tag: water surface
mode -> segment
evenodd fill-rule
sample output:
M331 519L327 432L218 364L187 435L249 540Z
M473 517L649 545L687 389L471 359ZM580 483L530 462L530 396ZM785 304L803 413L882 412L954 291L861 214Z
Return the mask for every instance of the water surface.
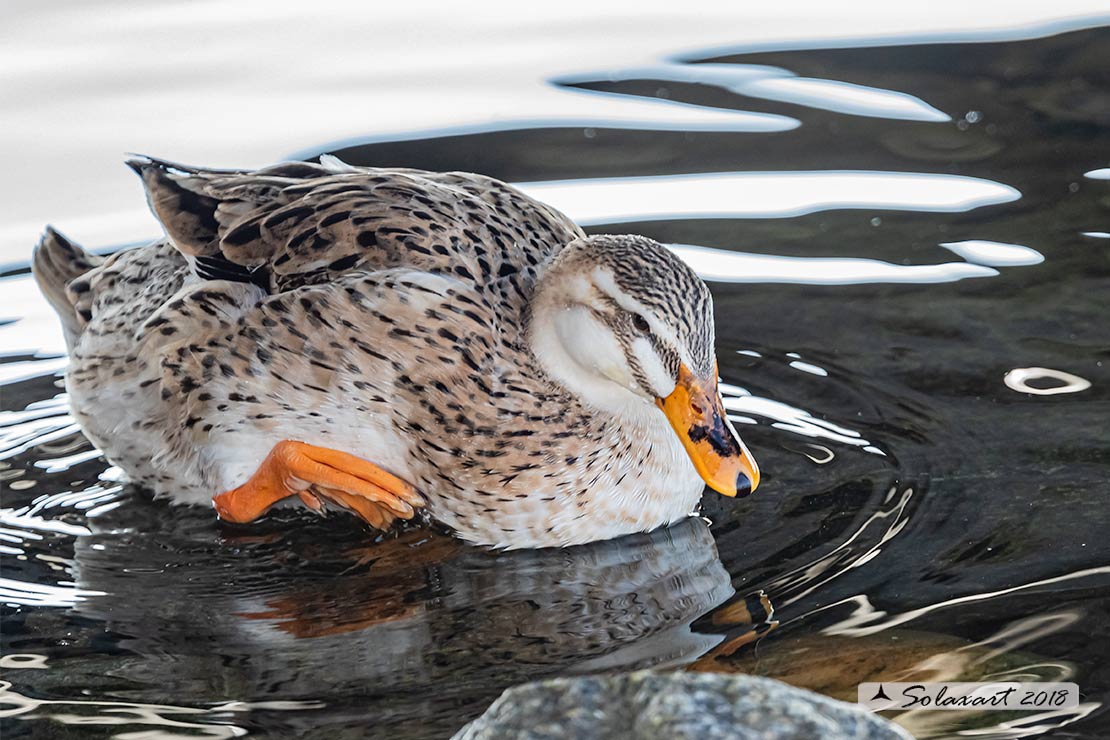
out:
M601 69L563 58L543 80L548 94L584 101L571 116L524 122L509 117L450 130L345 141L289 141L303 157L330 151L355 164L474 170L507 179L562 208L594 232L641 232L669 244L709 281L716 301L719 358L727 406L765 473L758 494L740 501L707 495L703 514L669 529L569 550L492 554L422 529L373 538L354 521L281 512L250 528L219 525L208 510L170 509L127 487L73 426L62 389L60 332L25 271L26 251L6 253L1 350L3 680L0 707L5 737L235 737L250 733L316 737L444 737L484 709L504 688L528 679L650 666L751 672L851 699L858 681L1024 677L1078 682L1084 693L1080 710L1053 714L915 713L896 718L920 737L1105 737L1110 689L1110 548L1105 501L1110 491L1110 291L1110 135L1110 30L1103 27L1011 41L953 35L913 44L837 43L834 48L657 48L652 65L639 58ZM629 102L628 120L591 116L590 101Z

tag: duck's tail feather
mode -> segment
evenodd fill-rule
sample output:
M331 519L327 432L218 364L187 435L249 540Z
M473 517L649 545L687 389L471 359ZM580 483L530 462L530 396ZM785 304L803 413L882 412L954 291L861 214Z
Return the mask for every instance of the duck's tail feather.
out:
M77 337L91 318L88 282L79 279L102 263L103 259L88 252L48 225L42 237L34 249L32 259L32 272L42 292L57 313L61 321L67 345L71 349Z
M195 256L218 253L219 225L216 214L221 202L205 193L207 184L213 177L231 174L231 171L205 170L181 165L167 161L144 156L131 158L126 162L142 179L151 210L163 226L174 245L185 254Z

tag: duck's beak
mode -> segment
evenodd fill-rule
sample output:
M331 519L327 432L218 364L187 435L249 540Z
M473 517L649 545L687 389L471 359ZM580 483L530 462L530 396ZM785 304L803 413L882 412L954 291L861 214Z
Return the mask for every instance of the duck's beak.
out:
M712 381L706 382L699 379L684 365L680 365L678 381L674 391L665 398L657 398L657 404L663 411L691 459L697 471L709 487L726 496L744 496L756 489L760 478L758 466L728 420L718 388L715 371Z

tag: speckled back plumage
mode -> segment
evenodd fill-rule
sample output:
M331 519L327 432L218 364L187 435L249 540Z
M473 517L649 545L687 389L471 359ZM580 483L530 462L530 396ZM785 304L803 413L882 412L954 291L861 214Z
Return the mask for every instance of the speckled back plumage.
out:
M557 253L584 234L568 218L501 182L479 175L292 163L248 173L193 169L149 159L131 163L144 179L152 208L165 226L173 248L165 242L120 253L84 276L48 275L44 282L90 283L96 304L70 348L74 359L67 380L76 412L95 442L138 482L180 502L206 503L213 494L244 482L277 441L292 438L365 456L413 484L426 496L430 513L471 541L513 547L572 544L660 526L694 511L703 486L669 432L657 439L594 413L543 374L523 345L528 311L538 279ZM601 250L618 281L645 281L644 244L617 241ZM657 245L647 269L677 279L684 301L708 302L708 290L688 269ZM640 294L665 308L666 296L640 284ZM104 407L123 398L127 404L105 424ZM38 254L60 253L49 233ZM711 325L679 327L683 333L712 332ZM133 300L119 283L145 286ZM708 372L712 350L694 361Z
M462 172L437 173L406 169L355 168L292 162L248 173L195 169L151 160L134 163L147 185L153 207L182 251L200 258L200 273L229 270L234 278L245 267L253 281L273 292L289 291L307 284L327 282L344 273L402 267L449 275L498 301L522 309L538 270L558 250L583 234L578 226L561 214L494 178Z

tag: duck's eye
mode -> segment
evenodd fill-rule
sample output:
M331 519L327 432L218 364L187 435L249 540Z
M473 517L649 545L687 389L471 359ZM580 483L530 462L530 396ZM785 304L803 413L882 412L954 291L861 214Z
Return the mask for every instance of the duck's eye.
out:
M639 314L633 314L632 322L634 327L638 332L645 333L649 332L650 326L646 318Z

